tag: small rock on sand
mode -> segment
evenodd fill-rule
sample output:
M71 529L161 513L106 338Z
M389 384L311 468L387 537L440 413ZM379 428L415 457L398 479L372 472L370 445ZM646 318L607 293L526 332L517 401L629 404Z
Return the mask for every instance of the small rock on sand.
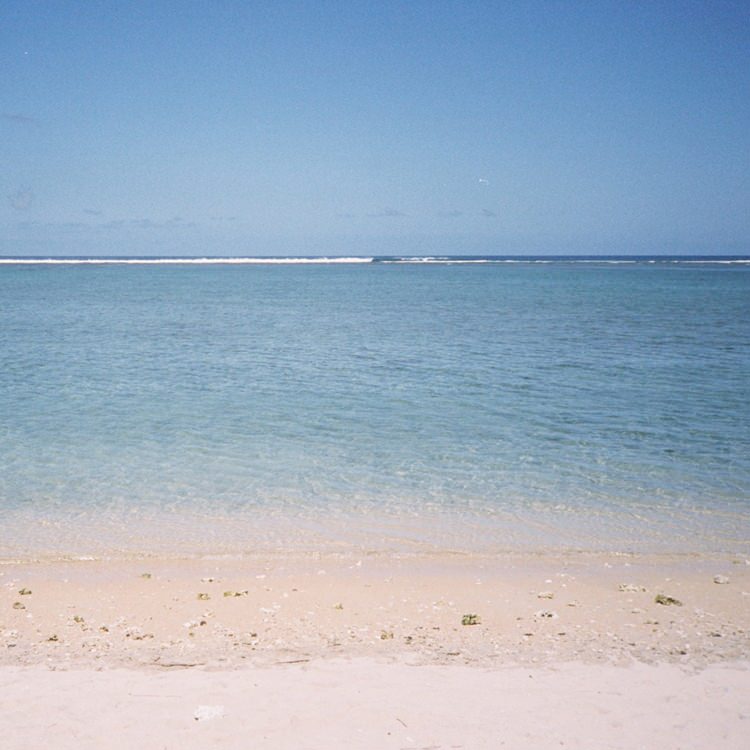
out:
M683 606L683 603L679 600L673 597L662 594L658 594L655 598L654 602L661 605L670 606Z
M535 617L541 619L557 619L558 615L556 612L547 610L540 610L534 614Z

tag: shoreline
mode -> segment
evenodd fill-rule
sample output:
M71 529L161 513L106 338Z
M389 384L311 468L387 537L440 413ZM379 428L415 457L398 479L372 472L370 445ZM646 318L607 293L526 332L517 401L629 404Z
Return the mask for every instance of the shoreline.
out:
M43 509L10 512L8 522L15 533L0 542L0 565L12 562L107 559L239 557L330 554L429 555L439 554L488 555L561 555L616 554L654 557L693 556L721 557L727 555L750 558L750 541L744 532L750 525L747 512L691 509L672 510L632 508L630 514L601 508L597 516L593 510L529 509L522 514L510 509L424 508L420 512L407 508L399 510L360 508L323 510L315 507L293 513L287 507L274 514L267 509L256 513L223 511L210 514L185 508L178 513L132 508L97 514L96 509L79 510L64 518L60 507L53 513Z
M185 553L141 552L120 551L104 554L47 554L16 556L0 556L0 570L15 566L47 566L91 563L113 565L155 562L160 563L258 563L264 565L275 561L305 563L320 560L346 561L363 559L387 561L392 560L463 560L481 563L488 561L509 560L527 561L553 559L569 563L606 560L633 561L653 565L682 565L714 563L718 565L750 565L750 559L744 551L733 552L712 550L668 551L601 550L590 548L506 548L494 551L486 550L472 551L456 548L405 549L369 548L352 546L339 549L300 548L289 550L268 548L256 551L234 551Z

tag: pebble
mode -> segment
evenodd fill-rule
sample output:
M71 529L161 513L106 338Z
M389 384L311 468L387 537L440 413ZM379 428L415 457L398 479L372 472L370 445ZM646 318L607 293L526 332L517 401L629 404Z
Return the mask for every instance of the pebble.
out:
M727 576L721 575L715 575L713 578L713 582L716 584L727 584L731 581L730 580Z
M655 603L666 606L683 606L683 603L679 600L673 597L662 594L658 594L655 598Z

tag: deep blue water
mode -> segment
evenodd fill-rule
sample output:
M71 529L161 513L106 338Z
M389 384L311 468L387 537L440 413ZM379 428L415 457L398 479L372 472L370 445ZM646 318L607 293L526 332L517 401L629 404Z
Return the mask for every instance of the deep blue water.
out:
M249 552L262 548L449 548L453 549L562 548L686 551L746 551L750 542L750 265L659 258L623 263L558 259L552 262L446 263L215 264L0 264L0 556L119 552Z

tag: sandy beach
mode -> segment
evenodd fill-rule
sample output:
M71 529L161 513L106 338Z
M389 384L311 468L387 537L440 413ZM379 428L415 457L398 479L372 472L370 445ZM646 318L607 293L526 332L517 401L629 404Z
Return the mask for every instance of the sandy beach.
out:
M637 556L572 553L568 555L334 555L286 554L228 558L8 562L0 568L2 717L3 747L319 747L515 747L532 742L538 747L743 747L750 715L750 564L742 557Z
M317 661L310 664L222 671L184 670L153 673L133 670L49 672L45 667L6 667L0 671L0 687L3 693L3 748L291 748L429 749L510 748L725 748L736 750L747 747L749 666L712 666L698 673L686 673L676 665L618 667L564 664L557 667L476 669L453 666L414 666L366 659Z

